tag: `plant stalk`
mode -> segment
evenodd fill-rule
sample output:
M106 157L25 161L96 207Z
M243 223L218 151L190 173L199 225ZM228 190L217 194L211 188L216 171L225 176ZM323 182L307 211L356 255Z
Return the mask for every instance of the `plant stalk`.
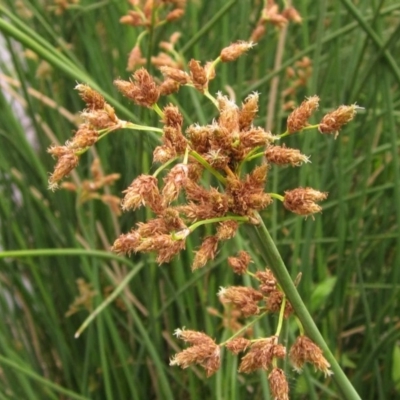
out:
M258 226L245 225L253 245L260 251L261 255L266 262L278 281L287 298L290 302L298 319L300 320L308 337L321 348L328 362L330 363L333 374L333 378L343 395L343 399L348 400L362 400L358 394L336 360L325 341L299 294L276 246L270 234L261 217L257 215L260 223Z

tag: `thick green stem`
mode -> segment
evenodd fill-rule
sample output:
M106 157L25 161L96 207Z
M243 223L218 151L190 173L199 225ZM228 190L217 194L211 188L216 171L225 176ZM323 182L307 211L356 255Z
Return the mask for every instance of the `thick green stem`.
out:
M261 217L258 216L260 223L258 226L253 226L247 225L247 231L253 244L261 254L278 281L287 298L290 302L308 337L316 343L321 348L333 371L333 378L341 391L344 400L361 400L356 391L336 360L318 329L312 317L308 311L297 290L274 242Z

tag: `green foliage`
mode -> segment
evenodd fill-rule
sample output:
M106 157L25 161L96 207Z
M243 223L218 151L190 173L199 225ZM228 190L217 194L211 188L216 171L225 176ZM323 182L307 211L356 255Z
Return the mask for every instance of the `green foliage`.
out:
M76 127L76 118L83 105L74 89L76 81L86 83L102 92L121 118L156 127L159 117L128 102L112 86L114 78L128 79L127 56L141 30L120 24L118 19L128 11L128 1L81 1L57 16L49 7L51 1L6 1L0 4L0 36L10 58L1 53L0 134L0 298L0 399L134 399L269 398L265 373L237 377L237 358L225 354L222 370L208 380L199 369L182 370L167 366L178 346L171 334L178 327L197 329L224 341L230 334L219 318L206 311L208 306L223 310L216 297L219 287L237 282L225 261L232 248L251 250L246 231L222 249L215 261L195 274L190 271L192 252L199 244L195 238L186 245L187 250L170 264L158 268L151 257L133 256L127 260L108 251L115 238L145 218L144 211L117 217L97 199L80 205L74 192L47 190L48 174L55 164L45 149L52 143L64 143ZM259 44L247 55L219 69L209 91L230 90L239 103L252 91L261 91L258 124L271 126L274 133L284 132L287 112L282 110L281 92L290 84L284 70L306 56L312 60L313 72L305 87L298 89L294 99L298 105L307 96L318 94L322 100L320 116L341 104L357 103L366 109L333 140L312 130L286 138L285 143L311 156L312 163L297 169L271 169L267 190L279 193L300 186L311 186L330 193L322 214L307 220L289 213L277 202L262 215L294 279L301 271L302 277L298 288L326 340L363 400L390 399L399 392L399 330L400 240L399 91L400 77L399 54L400 6L396 0L383 2L342 0L296 2L305 21L300 25L289 24L281 64L274 67L279 35L272 24ZM263 5L258 1L189 1L183 19L163 26L144 39L145 58L158 53L158 42L168 39L175 30L183 32L176 48L189 61L192 57L205 62L218 56L220 50L236 40L249 38ZM99 155L104 174L119 172L122 177L109 192L118 196L140 172L154 171L150 155L157 141L150 134L126 130L114 133L85 155L71 178L76 184L90 177L90 164ZM328 399L343 398L333 383L317 378L306 369L300 381L287 365L293 398ZM209 101L186 87L170 99L184 110L186 123L209 123L216 115ZM82 278L95 294L91 305L66 318L70 306L80 294L75 280ZM122 292L89 325L76 340L73 336L87 317L116 288ZM272 334L267 320L256 325L256 334ZM257 266L266 265L258 253L251 254ZM279 91L277 96L270 89L276 77ZM38 57L29 59L26 50L32 50Z

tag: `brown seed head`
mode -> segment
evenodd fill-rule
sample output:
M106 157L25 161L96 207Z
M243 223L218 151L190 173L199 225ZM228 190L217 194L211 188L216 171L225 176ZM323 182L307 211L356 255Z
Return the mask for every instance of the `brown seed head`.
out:
M343 105L338 108L332 112L325 115L321 121L319 125L319 131L324 134L331 133L335 134L335 139L338 134L338 132L342 127L342 126L346 124L352 120L356 114L358 110L363 109L355 104L354 104L350 106Z
M248 130L240 132L240 144L245 147L252 149L258 146L264 146L272 141L273 139L271 132L265 130L260 127L252 127Z
M181 128L183 123L183 117L179 110L179 108L171 104L169 104L163 108L163 114L164 114L162 122L167 126L178 128Z
M264 294L268 296L271 292L276 291L277 286L277 282L271 270L267 269L264 271L258 271L254 274L259 281L259 290Z
M235 221L223 221L225 222L220 222L218 227L216 236L217 236L219 241L225 240L229 240L235 236L239 226L237 222Z
M267 301L267 310L271 312L272 313L279 313L281 308L284 296L283 292L279 290L274 290L269 293ZM287 299L285 303L284 317L287 318L290 316L293 311L293 309L291 305Z
M67 146L61 146L51 145L47 150L47 152L53 156L53 158L59 158L64 155L67 154L71 153L71 149Z
M180 8L173 10L167 14L166 19L169 23L170 22L180 19L184 14L186 12L182 9L178 9Z
M250 37L250 39L251 41L256 43L260 41L263 36L265 35L266 29L264 23L258 23L256 27L253 31Z
M58 188L58 182L65 177L77 166L79 162L79 158L73 151L69 151L62 155L58 160L55 166L54 171L50 176L48 181L49 189L54 190Z
M259 292L253 288L249 287L237 286L230 286L232 287L225 288L221 287L218 293L221 302L226 303L231 303L238 309L242 312L244 317L258 314L259 312L258 302L263 299L263 295Z
M255 117L258 111L258 104L259 96L256 91L248 96L245 100L239 113L239 120L240 130L245 130L249 128L252 124Z
M314 111L318 109L319 101L319 97L315 95L309 98L308 98L302 102L300 106L294 110L292 112L288 117L287 122L287 129L289 133L293 133L299 131L308 126L308 120Z
M127 71L134 71L138 66L142 66L146 63L146 59L142 57L140 46L136 45L131 51L128 56Z
M75 88L75 90L78 90L79 94L82 99L86 104L89 109L94 110L99 110L103 109L105 104L105 100L103 96L99 93L87 85L85 84L78 84Z
M209 337L209 336L202 332L191 330L186 330L185 328L181 329L177 328L174 332L174 335L178 338L183 340L188 343L192 345L211 344L215 344L214 340Z
M208 377L215 373L220 367L220 349L211 338L206 335L199 332L195 332L202 335L197 338L199 342L192 346L176 354L170 361L171 366L177 365L184 369L194 364L197 364L204 368ZM182 337L186 331L178 329L174 332L178 337Z
M282 369L275 367L268 376L268 380L271 393L274 400L289 400L289 386L284 372Z
M148 22L146 18L145 19L143 13L138 12L130 10L128 15L122 16L119 21L120 23L133 26L143 26L147 24Z
M136 247L135 251L140 252L156 252L157 256L156 260L158 264L166 263L171 261L173 257L185 248L185 238L187 235L181 239L175 240L172 235L166 234L161 234L159 235L153 236L142 239L141 243Z
M185 152L187 145L187 140L183 135L181 131L180 127L166 126L163 129L163 135L162 139L165 145L170 147L174 149L175 153L179 154L183 154Z
M251 258L249 254L245 251L239 251L237 255L237 257L228 257L228 263L229 265L236 274L242 274L246 273L248 267L251 261Z
M125 96L139 105L149 107L153 105L157 102L160 95L160 92L153 78L146 69L142 68L133 73L133 81L115 80L114 83L118 90Z
M225 96L218 92L217 97L218 105L220 112L220 116L218 120L218 124L220 128L225 128L230 137L233 132L239 131L239 110L236 104Z
M267 148L265 152L265 156L269 162L274 164L281 165L301 166L302 163L310 162L308 157L302 154L298 149L286 148L284 144L281 148L281 146L276 146L272 145Z
M136 249L140 243L141 239L140 234L133 230L126 234L120 235L115 241L111 249L114 252L118 254L126 254L130 255L132 252L136 252Z
M223 170L227 167L230 161L230 157L229 156L225 154L224 155L220 148L216 150L212 149L213 150L210 150L205 154L203 156L205 159L213 168Z
M154 212L159 213L163 211L161 196L157 184L157 179L152 176L144 175L139 175L123 193L125 193L125 197L122 201L122 207L123 211L134 210L138 208L143 205L144 206L148 205Z
M244 351L251 345L251 341L247 339L241 337L237 337L229 341L225 346L231 352L236 355Z
M326 376L330 376L333 372L329 369L330 365L323 355L322 350L313 342L309 338L305 336L299 336L291 348L289 353L289 357L294 369L298 372L302 371L303 365L307 362L313 364L315 368L323 372Z
M257 340L252 343L250 348L246 355L242 359L238 371L242 373L250 373L258 369L262 369L266 370L270 368L275 357L276 358L284 358L286 354L286 348L278 343L278 338L275 336L273 336L268 338Z
M234 43L227 47L226 47L221 51L220 56L222 62L230 62L235 60L250 49L255 46L255 43L251 42L239 41L235 43Z
M210 143L209 138L211 135L211 126L202 126L195 124L190 125L186 131L191 143L191 147L200 154L204 154L208 151L210 147Z
M91 146L97 142L98 138L98 132L89 125L87 124L82 124L77 131L71 141L67 142L67 146L68 148L77 150L86 148Z
M170 171L164 179L164 186L162 191L162 195L164 204L169 204L173 201L177 199L181 190L184 185L187 178L188 168L186 164L176 164Z
M267 21L280 28L284 27L287 23L288 21L283 15L279 13L279 9L278 5L275 4L274 1L269 1L266 6L263 10L261 20L265 22L267 22Z
M292 21L299 24L302 22L302 18L300 14L297 9L292 6L289 7L283 10L282 15L285 18L290 21Z
M218 238L215 236L210 236L205 238L202 243L198 251L195 252L195 256L193 261L192 270L193 271L204 266L210 260L214 259L217 251L218 242Z
M191 80L189 75L185 72L179 69L166 66L162 66L161 68L160 66L160 70L165 77L173 80L177 82L181 85L185 85L189 83L190 83Z
M157 162L164 163L176 157L177 154L175 149L170 145L165 145L161 146L157 146L153 152L153 162Z
M179 83L172 79L168 78L169 79L164 80L159 87L160 93L160 95L165 96L167 96L173 93L175 93L179 91L180 85Z
M321 201L326 199L328 194L323 192L320 192L311 188L307 187L308 188L297 188L289 191L285 191L284 201L283 203L286 208L291 211L297 214L306 216L322 211L322 208L315 202Z
M205 89L206 89L208 84L208 80L207 75L205 69L201 66L200 62L194 59L192 59L189 63L190 74L194 87L202 93L203 93Z
M97 129L102 129L114 126L118 123L118 119L116 116L113 108L106 103L107 109L97 110L84 110L81 114L81 116L88 124Z

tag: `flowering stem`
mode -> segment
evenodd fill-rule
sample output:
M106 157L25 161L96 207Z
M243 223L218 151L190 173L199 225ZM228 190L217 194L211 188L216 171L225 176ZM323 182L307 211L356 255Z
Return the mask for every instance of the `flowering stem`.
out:
M276 193L269 193L269 195L273 198L274 198L283 202L284 200L284 196L280 195Z
M298 132L300 133L306 130L309 130L314 129L319 127L319 124L314 124L316 125L309 125L305 127L299 131ZM279 139L290 135L295 133L297 132L293 132L285 131L285 132L279 135L278 136Z
M128 122L122 126L121 127L121 128L126 129L138 130L154 132L163 133L163 130L160 128L145 126Z
M277 248L261 217L257 215L259 222L258 226L245 225L251 241L257 248L280 284L288 300L291 304L297 316L309 338L315 342L322 350L331 367L334 374L333 378L341 391L344 399L349 400L361 400L351 383L339 365L318 329L312 317L307 309L296 288Z
M283 324L284 314L286 306L286 296L283 296L283 298L280 310L278 324L275 335L279 337Z
M162 110L160 108L156 102L151 108L162 118L164 118L164 114Z
M217 109L218 107L218 103L216 99L209 93L208 89L207 88L204 92L204 94L208 99L212 101L212 102L216 107Z
M206 169L218 179L222 184L226 184L226 178L223 176L210 165L203 157L193 150L191 150L189 154L193 157Z
M248 217L240 216L236 216L232 215L234 216L229 216L213 218L208 219L200 221L199 221L195 223L189 227L190 231L191 232L192 232L200 226L202 225L215 223L220 222L229 221L246 222L250 221Z

